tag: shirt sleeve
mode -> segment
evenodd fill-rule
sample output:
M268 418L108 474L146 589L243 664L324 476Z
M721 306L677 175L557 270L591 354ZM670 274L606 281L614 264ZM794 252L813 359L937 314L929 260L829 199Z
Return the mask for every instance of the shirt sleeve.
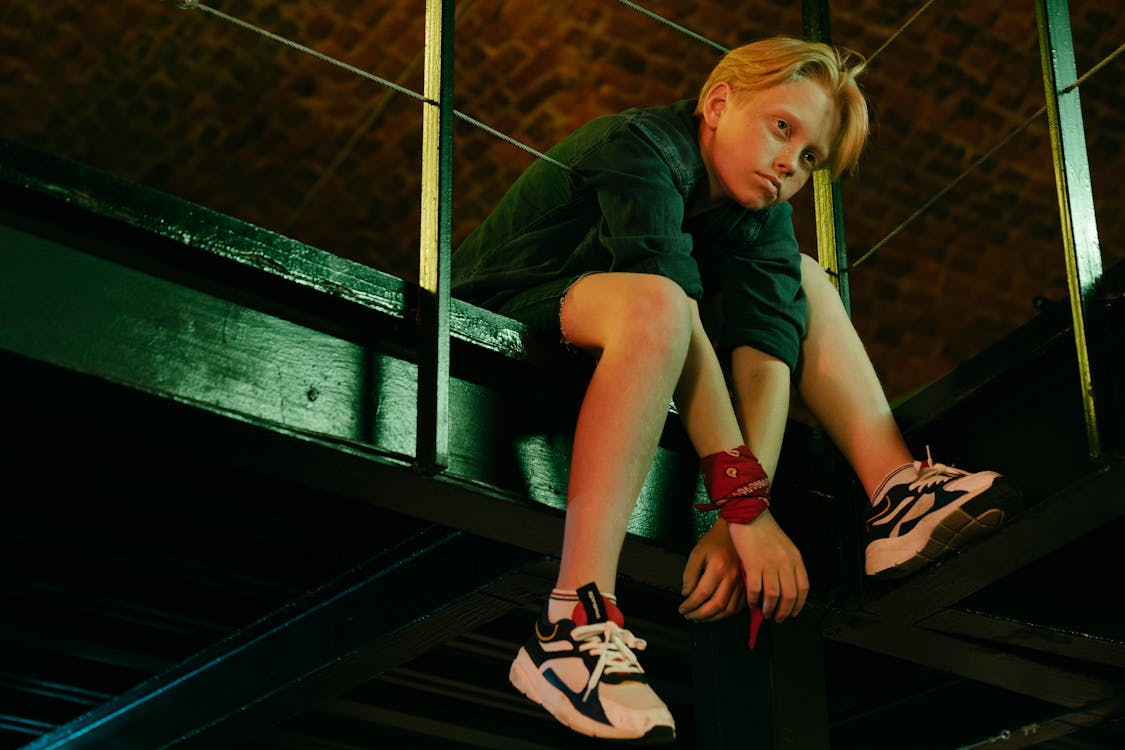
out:
M577 169L588 187L594 190L601 216L596 232L596 241L610 253L613 259L612 270L658 274L676 281L689 296L698 299L703 295L699 270L692 256L692 237L683 230L685 198L674 178L671 168L652 146L631 128L625 126L615 130L598 148L589 153Z
M723 326L719 346L725 354L739 346L751 346L785 361L792 373L796 369L801 341L805 336L807 308L801 281L800 255L792 225L792 207L784 203L744 223L732 247L723 253L722 270Z

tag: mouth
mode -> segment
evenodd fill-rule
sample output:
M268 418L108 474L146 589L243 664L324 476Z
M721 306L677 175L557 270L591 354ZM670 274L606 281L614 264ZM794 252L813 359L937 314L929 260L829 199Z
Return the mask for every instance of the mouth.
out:
M762 173L758 174L770 187L775 198L780 194L780 181L776 178L770 175Z

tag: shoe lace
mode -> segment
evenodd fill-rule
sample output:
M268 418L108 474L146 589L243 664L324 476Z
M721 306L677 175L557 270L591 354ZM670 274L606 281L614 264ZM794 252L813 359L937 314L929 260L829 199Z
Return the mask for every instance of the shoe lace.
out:
M579 650L599 657L589 679L583 700L587 699L604 674L641 674L645 671L640 665L634 651L644 650L647 644L645 640L635 637L631 631L622 628L612 621L576 627L570 636L576 641L582 641Z
M968 472L943 464L933 461L929 445L926 449L927 459L923 462L915 462L915 467L918 472L918 478L909 485L912 490L922 489L945 482L957 477L966 476Z

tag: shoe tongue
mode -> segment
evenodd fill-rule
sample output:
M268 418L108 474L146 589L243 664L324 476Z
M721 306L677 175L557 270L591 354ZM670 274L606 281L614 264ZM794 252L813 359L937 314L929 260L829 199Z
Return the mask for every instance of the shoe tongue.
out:
M623 615L615 603L602 596L595 584L591 583L577 589L579 602L575 607L571 618L577 626L612 621L620 627L624 626Z

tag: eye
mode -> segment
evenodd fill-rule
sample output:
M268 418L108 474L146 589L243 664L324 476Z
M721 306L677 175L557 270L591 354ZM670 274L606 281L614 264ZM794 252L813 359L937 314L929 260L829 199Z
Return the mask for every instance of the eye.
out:
M789 123L784 120L780 119L776 121L776 126L779 132L788 135L790 128Z
M809 169L815 169L817 165L818 161L815 153L811 152L805 152L802 156L803 161Z

